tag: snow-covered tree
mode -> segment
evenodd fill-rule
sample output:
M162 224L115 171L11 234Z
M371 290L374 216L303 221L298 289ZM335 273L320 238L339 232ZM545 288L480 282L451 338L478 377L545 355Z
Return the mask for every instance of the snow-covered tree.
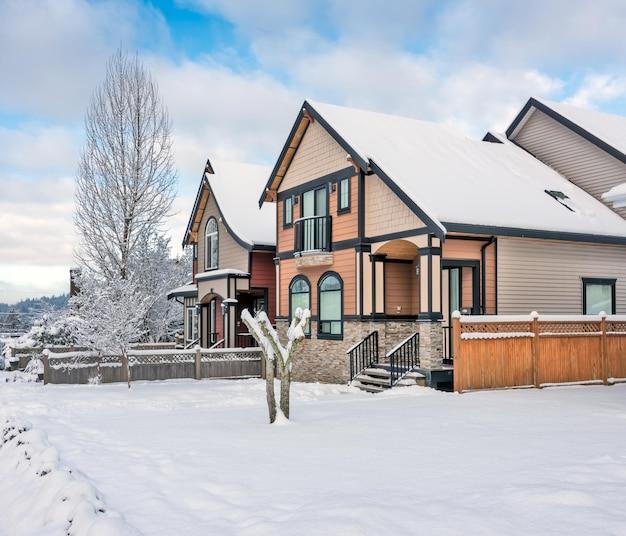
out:
M263 310L259 312L253 317L246 309L242 313L242 320L258 343L263 353L266 364L266 392L271 424L275 422L277 413L274 390L274 363L278 364L280 371L281 388L280 393L280 411L288 420L290 412L290 391L292 360L300 345L305 340L305 329L311 315L308 309L297 308L287 332L287 344L283 346L277 333Z
M44 347L49 346L71 346L75 344L75 339L72 330L73 321L68 310L59 311L47 306L46 310L39 319L35 320L32 327L23 337L27 340L31 341L36 346Z
M155 300L150 296L146 296L134 278L122 278L118 276L106 281L92 272L84 271L78 277L79 293L70 299L70 305L75 312L73 319L73 332L78 344L102 353L109 352L122 356L122 362L130 388L130 370L128 356L131 344L137 342L145 333L145 316Z
M173 161L170 120L156 84L137 56L129 56L120 49L109 61L104 81L95 91L85 118L86 144L82 153L77 176L75 199L75 222L80 239L77 255L81 263L109 281L128 278L130 265L141 251L143 242L162 230L163 224L171 209L175 193L176 177Z
M144 320L145 340L155 342L171 338L179 327L182 317L181 305L177 301L167 299L167 292L188 282L192 279L191 269L192 265L191 252L187 250L181 257L171 259L169 239L161 236L154 236L144 243L136 260L130 265L132 274L139 286L139 290L147 296L153 297L153 302L147 312Z

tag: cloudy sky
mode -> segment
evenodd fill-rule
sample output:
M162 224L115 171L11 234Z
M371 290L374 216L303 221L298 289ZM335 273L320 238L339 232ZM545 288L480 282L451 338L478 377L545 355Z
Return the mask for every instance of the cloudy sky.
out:
M175 148L180 180L177 213L169 222L173 239L178 245L206 157L272 164L305 97L453 124L471 136L481 136L487 128L503 129L531 94L626 115L626 38L626 1L528 0L523 2L418 0L271 0L172 0L168 1L0 0L0 301L67 291L69 266L73 264L73 178L82 141L82 118L93 89L102 78L106 59L119 45L139 53L157 80L174 122Z

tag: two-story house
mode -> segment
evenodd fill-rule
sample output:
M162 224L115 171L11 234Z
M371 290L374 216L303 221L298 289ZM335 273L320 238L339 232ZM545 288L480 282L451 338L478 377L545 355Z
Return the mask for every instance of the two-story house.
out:
M600 191L624 179L623 161L618 158L620 178L602 184L597 191L526 144L523 135L532 122L514 124L506 137L491 133L483 141L473 140L443 125L407 118L307 101L302 106L260 197L260 207L274 206L277 220L276 263L276 323L283 334L297 307L309 307L313 313L307 341L293 369L296 380L346 382L360 371L363 354L372 351L371 333L377 332L377 347L383 356L402 344L415 345L419 333L419 366L432 384L450 381L454 351L448 334L452 311L460 309L470 314L523 313L569 313L626 312L626 222ZM590 184L601 167L586 169ZM618 118L622 131L626 133L626 119ZM565 161L574 157L563 148ZM538 148L550 144L538 140Z
M183 247L193 247L193 281L169 293L168 298L180 300L184 305L184 323L185 345L240 347L254 346L255 342L240 321L241 311L246 308L252 311L265 310L272 321L275 315L275 215L273 207L258 208L257 196L270 171L264 166L218 161L213 165L207 160L183 240Z

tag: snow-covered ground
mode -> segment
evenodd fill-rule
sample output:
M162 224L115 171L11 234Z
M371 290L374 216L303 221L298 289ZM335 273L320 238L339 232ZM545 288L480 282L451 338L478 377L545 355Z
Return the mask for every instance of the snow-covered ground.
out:
M60 462L91 483L111 519L124 521L145 535L246 535L511 534L626 534L626 385L573 387L452 394L415 387L373 396L336 386L293 384L292 423L268 426L262 381L189 381L135 383L130 391L123 385L77 386L46 386L30 383L0 383L0 414L27 420L58 452ZM17 534L6 511L17 512L16 497L27 511L36 512L14 471L12 485L0 484L0 534ZM10 449L0 448L0 468L13 460Z

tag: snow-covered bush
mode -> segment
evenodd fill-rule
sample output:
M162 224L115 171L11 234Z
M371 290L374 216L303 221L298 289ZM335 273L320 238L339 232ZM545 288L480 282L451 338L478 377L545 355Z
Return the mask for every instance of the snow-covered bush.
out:
M64 534L68 536L97 535L131 535L138 534L120 515L107 509L99 492L80 474L61 465L58 450L49 444L46 434L33 428L28 422L8 418L0 427L0 453L3 462L0 466L0 496L7 496L6 490L11 488L11 496L17 497L11 504L2 504L2 515L13 529L15 534Z

